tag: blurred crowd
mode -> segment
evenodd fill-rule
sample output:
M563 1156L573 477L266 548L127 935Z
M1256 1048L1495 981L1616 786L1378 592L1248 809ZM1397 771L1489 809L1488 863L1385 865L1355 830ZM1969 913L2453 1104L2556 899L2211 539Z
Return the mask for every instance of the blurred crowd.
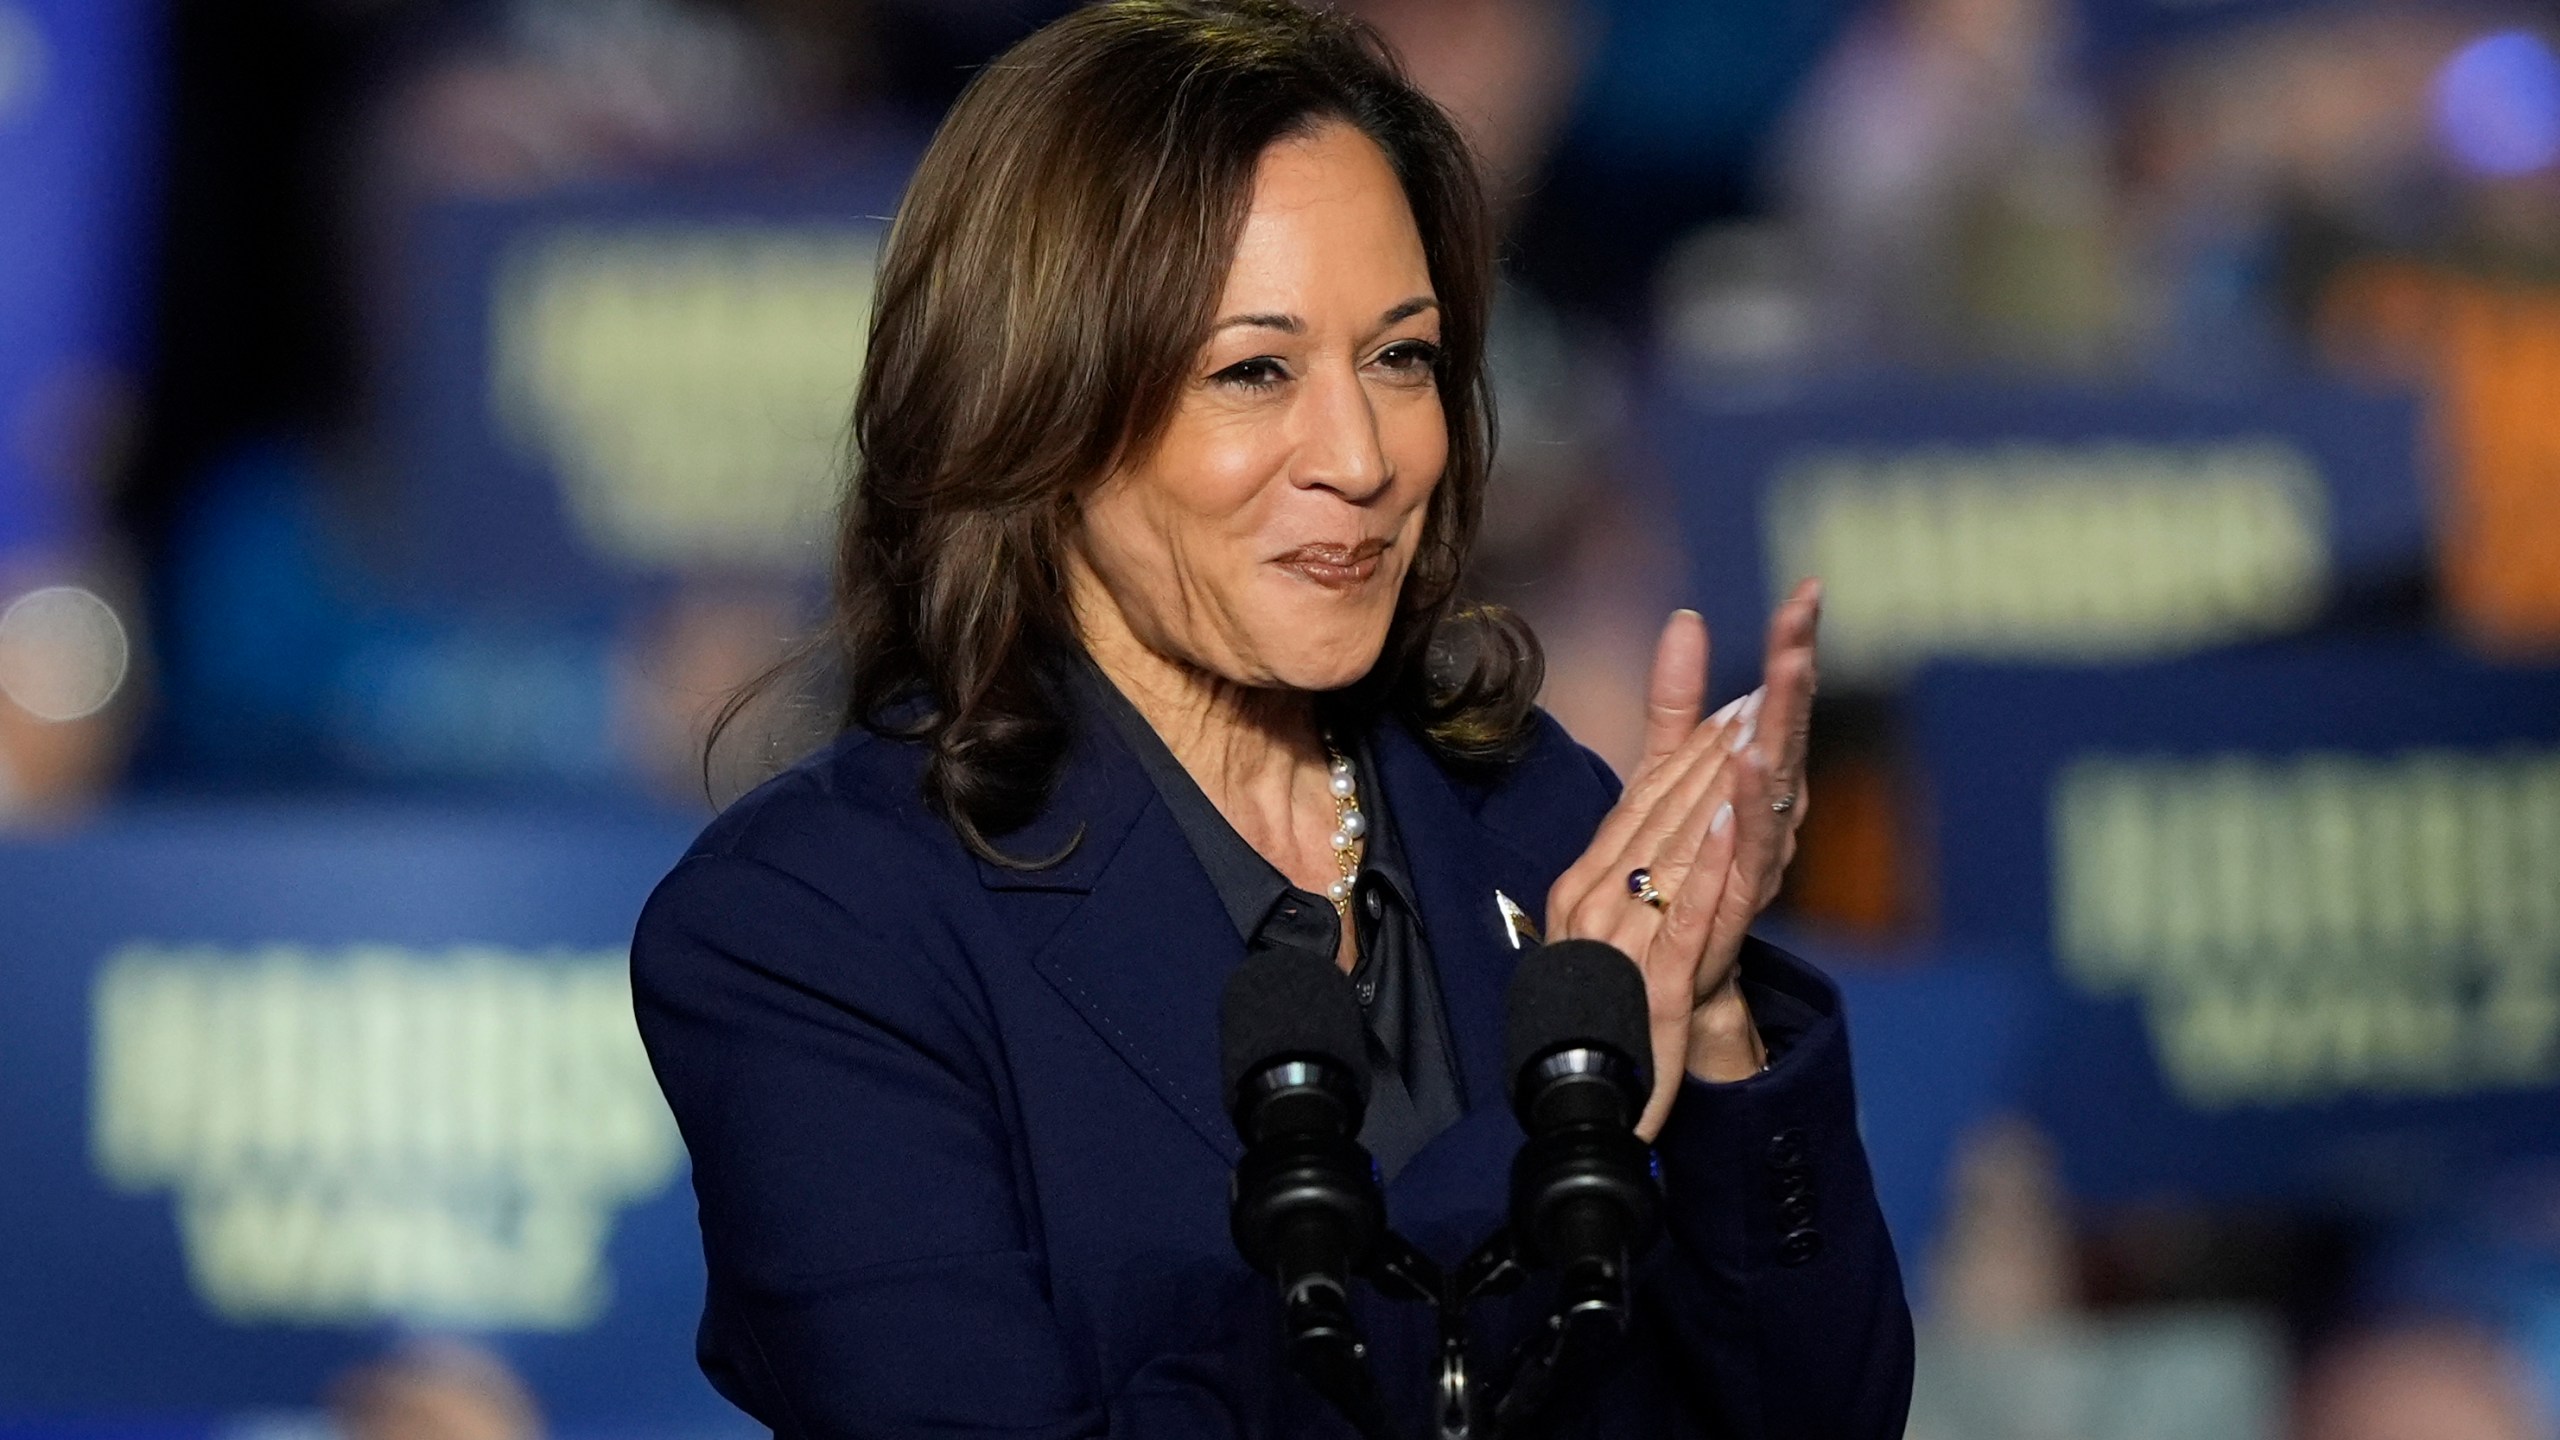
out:
M1673 485L1632 430L1635 393L1663 377L1738 402L1846 377L1927 375L2226 394L2304 371L2420 395L2439 526L2432 564L2343 607L2331 624L2452 634L2489 655L2560 651L2560 37L2541 6L2444 0L2176 4L2145 0L1343 0L1375 25L1479 147L1507 239L1494 351L1504 436L1477 584L1527 614L1550 649L1549 707L1605 757L1630 758L1651 634L1691 580L1664 524ZM427 216L644 182L823 175L850 153L912 152L975 67L1064 6L1056 0L262 0L152 13L150 123L126 137L135 201L95 211L136 260L121 340L15 387L8 484L56 498L0 508L0 824L54 826L128 797L204 793L497 793L703 808L736 783L704 767L704 725L729 691L782 657L821 597L812 563L720 563L666 576L632 604L458 605L404 569L397 406L419 326L413 273ZM2378 1232L2326 1217L2076 1213L2029 1129L1976 1135L1931 1270L1945 1382L1925 1385L1915 1435L2152 1435L2129 1397L2180 1373L2249 1430L2319 1440L2495 1440L2560 1434L2560 1183L2521 1173L2461 1209ZM1794 918L1874 937L1920 934L1883 696L1828 692ZM470 1352L425 1349L349 1378L337 1399L348 1434L518 1437L539 1430L529 1399ZM43 60L14 28L25 0L0 0L0 142Z
M2525 13L2488 4L2237 5L2249 22L2147 33L2122 15L2214 9L2038 0L1816 0L1701 6L1654 0L1361 0L1360 8L1465 123L1483 154L1509 238L1498 344L1507 444L1479 581L1550 634L1558 712L1604 754L1624 755L1644 615L1679 595L1681 560L1648 540L1664 483L1627 444L1628 387L1667 368L1739 395L1840 374L1933 372L2227 388L2307 365L2428 388L2438 397L2455 538L2429 593L2387 598L2415 618L2442 603L2465 631L2513 647L2547 643L2560 607L2536 549L2501 535L2548 526L2551 502L2509 456L2539 449L2547 421L2489 391L2540 352L2524 299L2488 334L2469 298L2531 290L2560 255L2560 61ZM699 708L761 662L806 611L806 575L690 575L641 613L469 616L403 585L391 560L401 462L385 416L417 317L407 278L422 216L474 200L569 192L638 177L823 169L848 134L920 138L975 64L1059 7L1026 0L277 0L242 12L179 5L165 18L163 132L133 162L152 181L139 248L154 279L124 362L49 378L29 440L83 491L76 515L8 560L28 583L74 579L104 607L62 602L23 617L11 664L69 666L53 700L8 709L0 766L10 811L69 809L123 786L540 783L692 795Z
M1507 445L1479 582L1551 634L1557 710L1604 754L1624 755L1644 615L1680 593L1680 557L1646 548L1663 483L1625 443L1629 386L1665 367L1739 394L1840 374L1933 372L2222 388L2309 365L2439 390L2448 448L2531 447L2536 417L2481 417L2471 350L2526 351L2529 339L2465 333L2465 288L2532 287L2560 256L2560 61L2526 14L2492 5L2244 5L2250 21L2151 39L2108 17L2059 0L1823 0L1696 6L1653 0L1361 0L1358 5L1479 144L1509 236L1498 346ZM17 706L0 756L14 810L69 808L121 786L491 783L696 789L697 710L763 661L806 606L806 576L694 575L640 616L470 616L406 591L384 554L398 466L384 411L413 326L405 277L420 217L464 201L564 192L637 177L822 168L847 134L920 137L977 63L1059 7L1025 0L280 0L239 13L179 5L166 19L164 144L135 160L151 176L150 296L129 372L62 378L38 435L91 492L74 523L10 562L31 576L83 577L107 613L58 605L9 653L37 656L107 625L131 647L130 682L82 719L28 725ZM2415 618L2440 601L2473 633L2528 646L2549 641L2555 601L2485 538L2445 565L2440 593L2395 597ZM2456 502L2484 533L2550 505L2484 462Z

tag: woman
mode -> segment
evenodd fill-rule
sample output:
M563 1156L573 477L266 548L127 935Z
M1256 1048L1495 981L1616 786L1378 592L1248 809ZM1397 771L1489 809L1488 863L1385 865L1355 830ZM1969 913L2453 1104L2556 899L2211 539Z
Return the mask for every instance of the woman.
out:
M1482 364L1490 249L1462 142L1357 28L1279 0L1124 0L1079 11L1026 41L971 86L925 157L889 239L856 423L858 470L843 524L834 639L852 694L844 737L724 813L652 898L633 949L640 1026L693 1157L710 1278L700 1357L720 1389L783 1435L1215 1436L1343 1433L1278 1356L1276 1298L1233 1254L1224 1210L1238 1139L1218 1107L1218 1001L1225 977L1253 947L1312 947L1349 972L1365 1009L1379 1089L1363 1136L1387 1172L1390 1221L1451 1260L1498 1225L1518 1130L1503 1101L1502 991L1534 930L1612 942L1646 969L1659 1085L1639 1127L1661 1157L1669 1225L1645 1266L1635 1340L1584 1409L1590 1434L1898 1436L1909 1382L1909 1322L1857 1138L1837 992L1745 933L1790 851L1813 670L1814 593L1800 591L1775 618L1765 690L1701 721L1707 636L1694 615L1674 616L1656 657L1648 754L1626 790L1531 706L1540 668L1525 630L1454 601L1491 449ZM1427 1313L1376 1303L1364 1316L1380 1381L1417 1426L1433 1342ZM1477 1316L1485 1357L1506 1356L1537 1315L1534 1294Z

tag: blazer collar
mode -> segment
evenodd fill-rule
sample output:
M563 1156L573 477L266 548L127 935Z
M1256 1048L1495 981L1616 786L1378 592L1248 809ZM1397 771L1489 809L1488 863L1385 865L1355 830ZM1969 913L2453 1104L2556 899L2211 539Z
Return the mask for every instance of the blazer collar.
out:
M1134 755L1101 716L1081 720L1050 802L1033 822L1001 840L1006 853L1037 857L1074 847L1057 866L1022 870L979 861L981 879L1033 942L1032 965L1108 1046L1230 1164L1241 1150L1220 1095L1219 1013L1225 980L1244 957L1244 945L1184 836ZM1505 1104L1506 1077L1501 1075L1504 995L1516 957L1498 908L1497 889L1536 910L1551 877L1514 840L1479 822L1475 795L1449 777L1418 740L1391 721L1380 725L1373 740L1379 778L1399 831L1425 937L1438 974L1468 1108Z
M1046 805L1027 825L998 839L1002 853L1033 860L1064 854L1055 865L1005 866L978 856L981 879L990 890L1090 894L1108 871L1137 821L1151 807L1159 808L1153 787L1139 762L1104 717L1080 712L1075 718L1069 747Z

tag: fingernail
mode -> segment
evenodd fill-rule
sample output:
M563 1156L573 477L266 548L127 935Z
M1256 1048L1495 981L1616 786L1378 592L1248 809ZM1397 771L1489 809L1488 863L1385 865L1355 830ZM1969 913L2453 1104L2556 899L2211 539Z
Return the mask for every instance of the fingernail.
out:
M1754 690L1741 699L1741 723L1730 743L1730 752L1739 754L1749 746L1756 737L1756 726L1765 694L1765 687Z
M1730 824L1733 818L1733 807L1729 801L1721 804L1710 820L1709 835L1720 835Z
M1721 725L1733 719L1745 704L1749 696L1735 698L1720 708L1709 717L1709 724Z

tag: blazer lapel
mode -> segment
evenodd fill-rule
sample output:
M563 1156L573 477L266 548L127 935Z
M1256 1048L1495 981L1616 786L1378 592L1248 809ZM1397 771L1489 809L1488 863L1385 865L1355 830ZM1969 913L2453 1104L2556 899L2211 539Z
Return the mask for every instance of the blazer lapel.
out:
M1002 842L1008 853L1048 856L1075 842L1064 862L1041 870L1013 869L980 861L981 878L1033 940L1031 964L1107 1045L1228 1164L1242 1149L1223 1108L1220 1078L1220 1006L1226 981L1245 949L1205 872L1145 772L1106 722L1082 724L1050 803L1038 819Z
M1508 1105L1508 1077L1502 1073L1508 984L1521 952L1515 949L1496 894L1500 891L1537 916L1555 873L1500 832L1480 822L1471 798L1404 726L1391 722L1380 725L1374 748L1388 805L1415 882L1424 936L1438 976L1468 1109Z

